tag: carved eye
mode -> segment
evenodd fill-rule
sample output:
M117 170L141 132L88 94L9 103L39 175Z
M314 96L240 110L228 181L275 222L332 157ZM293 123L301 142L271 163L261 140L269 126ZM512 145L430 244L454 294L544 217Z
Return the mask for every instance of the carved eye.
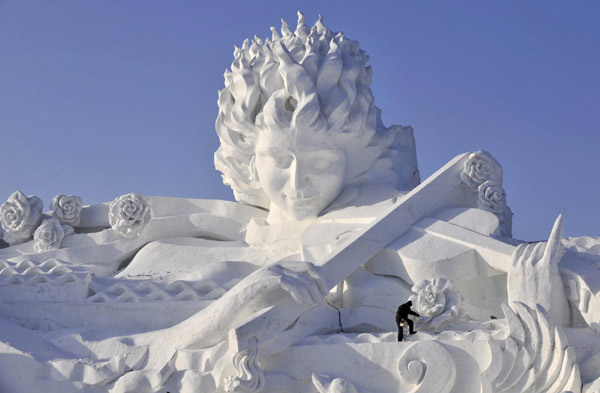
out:
M284 169L289 168L293 160L293 156L289 155L273 155L271 158L275 166L279 168Z
M331 160L329 160L325 158L316 158L312 160L311 164L314 169L319 170L323 170L329 168L331 165Z

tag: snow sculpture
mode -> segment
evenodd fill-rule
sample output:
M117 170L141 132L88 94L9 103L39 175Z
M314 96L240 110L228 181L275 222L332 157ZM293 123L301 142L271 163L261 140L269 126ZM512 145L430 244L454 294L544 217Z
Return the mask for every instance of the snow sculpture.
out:
M17 262L0 261L0 292L2 296L2 301L6 303L22 303L28 301L43 303L64 302L84 297L86 296L90 279L90 275L88 271L82 268L66 265L55 259L49 259L42 262L35 262L28 259Z
M366 66L369 57L359 47L358 42L348 39L341 33L335 34L325 27L320 18L311 30L305 24L303 15L299 13L298 26L293 33L284 21L280 35L273 28L273 38L263 41L256 36L251 43L246 39L241 48L236 48L231 71L225 72L225 88L219 92L219 115L215 125L222 144L215 154L215 165L223 174L224 182L232 187L237 200L270 209L271 213L280 211L294 219L303 219L316 216L336 198L348 183L385 182L402 189L412 188L419 182L411 129L397 126L383 127L379 110L375 105L370 87L372 70Z
M42 213L43 203L38 197L34 196L27 197L21 191L16 191L10 196L6 202L1 205L0 210L2 227L4 231L4 240L11 245L21 243L30 239L33 232L42 220Z
M478 207L488 210L495 213L501 213L505 210L506 206L506 201L505 192L499 184L495 183L490 180L485 181L485 182L478 186Z
M453 389L456 379L456 365L454 360L446 348L442 345L434 341L425 341L421 342L413 343L401 356L398 363L398 375L402 384L414 387L409 392L430 392L449 393Z
M40 226L36 230L34 234L34 248L36 252L43 252L52 249L58 249L61 247L64 237L72 233L73 231L72 227L65 225L63 226L57 218L45 219Z
M434 327L448 320L455 319L459 314L460 295L456 289L452 281L442 278L434 278L432 281L424 280L414 285L411 290L417 294L412 296L408 299L415 305L416 310L421 316L418 321L420 326Z
M82 198L77 196L69 195L56 195L52 200L50 207L53 213L61 223L67 224L73 227L77 227L80 222L80 216L82 208Z
M581 391L580 375L573 348L569 346L564 331L554 323L542 307L532 309L521 303L513 303L513 308L502 306L508 323L508 334L503 348L493 341L489 341L492 349L492 360L482 376L482 391L499 392L577 392Z
M570 318L570 312L564 285L559 270L559 264L565 252L562 242L563 222L562 216L558 216L548 241L535 244L521 244L515 250L513 256L513 262L508 272L508 297L510 302L519 301L533 307L537 304L542 305L550 314L553 320L563 326L568 326Z
M468 186L476 188L488 181L499 185L502 181L502 169L499 163L486 151L481 151L470 154L465 162L463 171L461 174L461 178Z
M489 153L482 151L458 155L420 184L411 127L383 126L369 86L371 74L366 54L351 40L326 28L320 18L311 29L300 14L295 32L284 22L280 33L264 41L257 37L237 48L220 95L216 129L222 144L215 154L215 165L240 202L124 195L109 203L83 207L79 196L57 195L43 223L41 200L17 192L1 207L5 243L0 250L0 390L12 392L284 392L535 392L594 391L599 384L600 314L600 240L592 238L562 239L562 216L558 219L547 242L530 245L510 238L511 215L502 186L502 168ZM395 310L411 296L427 328L396 343Z
M312 380L316 388L319 393L358 393L355 387L342 378L332 378L326 375L316 373L312 373ZM368 393L363 390L362 393Z
M236 376L230 376L225 379L225 384L224 388L225 392L245 391L247 392L260 391L264 384L264 376L260 368L257 363L258 351L258 346L255 340L252 344L250 349L245 354L237 353L234 358L234 366L238 373Z
M109 210L109 222L112 228L123 236L128 238L132 238L137 236L141 233L151 216L151 210L143 196L135 193L131 193L116 198L111 204Z
M512 212L506 203L506 195L502 185L503 175L502 168L498 162L486 151L479 151L470 154L464 165L463 171L461 173L461 178L465 184L476 192L477 198L477 207L481 209L490 211L498 216L501 226L501 233L505 236L511 236L512 228Z

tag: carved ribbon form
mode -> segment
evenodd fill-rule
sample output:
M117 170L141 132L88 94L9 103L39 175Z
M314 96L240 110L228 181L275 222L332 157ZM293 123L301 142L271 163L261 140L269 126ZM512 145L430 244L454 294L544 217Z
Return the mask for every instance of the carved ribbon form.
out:
M257 392L263 389L264 383L264 374L258 364L258 343L255 337L251 337L248 344L249 349L243 352L239 352L234 356L233 365L237 372L237 376L230 376L225 379L225 385L224 390L227 392L237 392L241 391L248 392Z

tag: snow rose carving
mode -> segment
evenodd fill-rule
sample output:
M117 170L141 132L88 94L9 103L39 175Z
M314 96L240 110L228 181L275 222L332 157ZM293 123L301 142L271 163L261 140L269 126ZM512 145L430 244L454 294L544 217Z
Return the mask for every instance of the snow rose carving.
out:
M453 319L458 316L461 298L452 281L444 278L436 278L432 280L424 280L417 283L411 289L416 295L410 296L410 300L416 308L417 313L421 314L420 322L425 325L438 325L443 322Z
M478 207L482 209L488 210L495 213L501 213L505 210L506 204L506 197L505 192L502 187L498 184L492 181L488 180L482 184L478 187Z
M502 169L499 163L486 151L481 151L470 154L464 164L464 168L461 174L461 180L471 187L477 187L486 181L490 180L498 184L502 183Z
M73 233L73 228L68 225L62 225L58 219L54 218L50 218L43 221L41 225L36 230L34 234L34 248L36 252L42 252L54 249L59 249L61 246L65 236Z
M22 243L29 240L33 232L42 220L42 215L43 203L38 197L34 196L27 197L21 191L15 191L0 208L0 219L4 233L3 237L5 241L11 245Z
M56 195L52 200L50 207L53 213L61 223L68 224L74 227L80 225L80 216L82 208L82 198L77 196L69 195Z
M141 233L151 217L151 211L149 205L142 195L135 193L131 193L119 197L111 203L109 211L109 222L112 228L126 238L133 238L137 236Z

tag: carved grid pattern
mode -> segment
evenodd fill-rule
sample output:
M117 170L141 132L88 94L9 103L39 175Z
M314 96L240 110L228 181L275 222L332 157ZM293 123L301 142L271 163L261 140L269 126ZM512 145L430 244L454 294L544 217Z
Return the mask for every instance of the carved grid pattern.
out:
M11 285L15 284L32 285L40 283L49 283L59 285L70 282L79 283L85 282L89 275L87 271L66 265L55 259L51 259L39 264L29 260L25 260L17 263L0 260L0 285Z
M224 285L220 285L208 280L204 280L196 282L191 282L180 280L166 284L144 280L142 281L120 280L109 284L102 284L98 282L92 282L90 286L90 295L86 302L99 303L124 302L174 301L201 300L214 300L220 297L239 280L232 280Z

